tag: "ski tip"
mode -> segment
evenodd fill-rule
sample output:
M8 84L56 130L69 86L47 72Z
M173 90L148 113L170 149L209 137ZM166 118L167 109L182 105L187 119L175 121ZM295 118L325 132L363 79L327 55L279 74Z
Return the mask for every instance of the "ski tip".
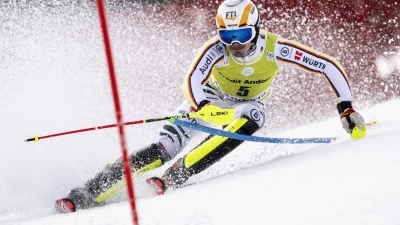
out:
M160 178L156 177L150 177L152 178L148 178L146 181L152 189L153 190L159 195L164 195L166 189L165 186L164 182Z
M72 200L65 198L61 199L60 199L55 202L55 208L56 208L58 212L66 214L68 213L72 213L76 211L76 209L75 205Z

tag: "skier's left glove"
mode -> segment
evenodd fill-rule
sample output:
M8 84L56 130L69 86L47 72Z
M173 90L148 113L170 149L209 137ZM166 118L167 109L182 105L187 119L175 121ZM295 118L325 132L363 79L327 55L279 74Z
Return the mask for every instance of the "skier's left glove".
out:
M339 112L343 128L351 135L351 138L356 139L363 138L366 134L366 125L363 117L357 112L353 109L351 102L347 101L344 101L337 104L337 108Z

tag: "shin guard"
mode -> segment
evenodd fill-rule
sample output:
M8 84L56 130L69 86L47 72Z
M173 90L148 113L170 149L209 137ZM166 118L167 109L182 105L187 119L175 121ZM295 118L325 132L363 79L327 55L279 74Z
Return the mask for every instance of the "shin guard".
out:
M100 203L106 200L110 196L125 186L126 182L123 169L122 160L121 158L114 163L107 167L99 173L92 179L87 182L88 191L94 198L95 202ZM137 176L143 173L159 167L165 163L160 147L156 144L151 144L151 145L144 147L141 149L132 153L129 157L131 165L132 172L132 176Z

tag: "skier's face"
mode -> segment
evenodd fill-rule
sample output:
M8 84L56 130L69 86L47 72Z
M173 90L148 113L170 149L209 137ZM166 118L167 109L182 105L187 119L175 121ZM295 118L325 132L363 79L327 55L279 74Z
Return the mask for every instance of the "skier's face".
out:
M234 42L230 45L226 45L226 46L230 53L236 57L244 57L246 53L250 48L252 44L253 43L249 42L245 44L241 44L237 42Z

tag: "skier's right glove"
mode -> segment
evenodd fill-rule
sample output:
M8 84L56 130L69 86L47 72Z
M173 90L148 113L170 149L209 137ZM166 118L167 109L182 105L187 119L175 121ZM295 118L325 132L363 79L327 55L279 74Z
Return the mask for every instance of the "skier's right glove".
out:
M198 106L197 116L205 121L209 123L220 125L226 125L233 121L234 120L235 112L233 107L232 107L227 103L223 101L219 101L211 102L204 100Z
M366 125L364 121L364 118L357 112L353 109L351 102L347 101L344 101L337 104L337 108L339 112L343 128L351 135L351 138L356 139L363 138L366 134Z
M234 108L225 101L221 100L213 101L211 102L207 100L203 100L202 103L201 101L198 107L198 110L201 110L202 108L211 104L215 106L219 106L217 107L224 109L229 109Z

